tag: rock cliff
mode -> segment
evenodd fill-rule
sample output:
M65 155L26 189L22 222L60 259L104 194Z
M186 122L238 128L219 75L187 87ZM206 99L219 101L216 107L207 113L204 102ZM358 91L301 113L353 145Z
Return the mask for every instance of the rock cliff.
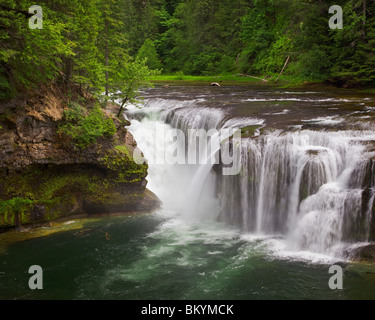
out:
M0 104L0 227L4 228L49 221L62 217L79 214L127 213L131 212L150 211L158 207L160 202L156 196L146 188L147 164L136 164L131 157L136 146L136 142L131 134L126 130L124 122L113 116L110 110L104 111L104 118L113 120L116 130L112 137L103 136L84 148L78 148L73 139L59 131L59 127L64 120L64 111L67 107L66 94L61 93L57 87L47 87L14 100Z

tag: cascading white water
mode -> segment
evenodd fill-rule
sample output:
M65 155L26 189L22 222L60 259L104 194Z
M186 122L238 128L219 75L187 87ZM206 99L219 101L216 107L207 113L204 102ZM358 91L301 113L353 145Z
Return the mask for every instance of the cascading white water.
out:
M343 242L350 241L365 241L369 239L371 214L370 202L374 200L373 181L365 183L368 161L362 157L365 148L361 141L375 139L373 131L343 131L333 132L302 130L290 132L273 131L250 139L242 139L241 143L232 147L241 149L241 159L242 167L239 174L231 176L216 175L212 172L210 163L193 165L183 164L174 165L162 164L149 164L149 188L160 197L166 208L179 212L190 219L209 215L218 216L222 221L240 226L244 231L265 235L280 235L285 238L289 249L306 250L333 255L339 254L338 249ZM130 128L146 158L152 158L151 149L162 157L169 150L159 129L178 128L186 132L190 129L207 129L229 127L240 127L263 123L263 119L247 118L230 118L223 110L199 106L200 100L179 101L175 100L149 99L142 111L141 117L136 117L139 112L136 108L129 108L128 114L133 120ZM137 135L141 128L151 130L154 138L149 141L144 141ZM364 199L363 195L364 187L371 187L370 196ZM184 141L184 148L190 149L191 141ZM155 126L156 121L162 121L159 126Z
M165 209L179 213L188 218L205 217L210 214L215 214L218 210L217 199L214 194L215 186L215 176L210 173L212 166L204 157L210 157L218 150L199 150L204 152L198 155L197 164L186 164L185 158L178 164L168 164L167 161L156 163L149 163L148 188L156 193L162 201ZM207 108L199 108L195 105L200 100L184 101L154 99L147 102L145 107L141 111L135 107L130 107L127 114L132 119L132 125L128 128L134 135L139 147L144 153L146 159L164 159L171 152L170 147L173 141L165 141L165 133L172 128L179 128L185 132L187 138L183 142L182 148L195 145L192 141L188 141L189 137L187 133L189 129L208 129L218 127L225 117L224 113L218 111L213 115ZM145 139L142 135L145 129L150 132L149 139ZM216 135L211 139L219 139ZM206 213L203 217L200 213Z
M242 144L244 149L243 168L240 176L227 178L223 177L221 183L221 194L229 194L230 190L235 190L225 202L223 219L243 226L245 230L265 235L278 234L285 236L290 249L305 250L333 255L340 254L340 246L343 242L353 240L368 240L371 215L371 210L365 201L373 202L373 192L369 200L363 198L364 187L363 183L368 161L363 156L365 146L359 142L374 139L374 132L324 132L306 130L286 133L275 132L267 134ZM363 175L357 175L358 170Z

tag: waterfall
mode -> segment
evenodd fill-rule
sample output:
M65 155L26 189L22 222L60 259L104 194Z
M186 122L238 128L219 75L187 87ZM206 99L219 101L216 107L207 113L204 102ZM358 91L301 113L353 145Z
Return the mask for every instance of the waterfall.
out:
M225 120L226 114L217 110L214 114L210 109L197 106L201 100L186 101L153 99L146 102L144 108L139 109L134 106L129 107L126 114L128 118L132 119L132 123L129 129L134 135L139 147L143 152L146 159L163 158L171 152L168 148L175 142L165 140L165 132L173 128L181 129L187 135L189 129L206 129L219 128ZM212 164L207 160L203 165L205 154L197 154L197 164L188 164L184 161L177 165L165 163L149 163L148 188L156 193L162 201L165 209L177 212L188 218L198 218L202 212L207 216L207 210L211 210L212 215L216 214L218 206L214 191L216 177L211 174ZM183 149L197 147L191 140L195 137L188 137L180 147ZM202 150L206 152L206 158L210 157L219 150ZM147 130L151 133L146 140L141 130ZM219 139L216 135L211 139Z
M223 175L209 163L199 164L149 165L149 188L161 198L166 208L176 211L189 218L215 217L226 223L240 227L243 231L260 235L270 235L283 237L291 250L305 250L332 255L339 255L343 244L358 241L370 241L374 234L372 209L375 193L374 163L364 156L366 149L364 141L374 140L375 136L373 131L331 131L295 130L291 131L273 130L241 139L240 143L232 144L232 149L240 149L241 159L241 171L235 175ZM130 128L146 158L151 158L150 149L159 143L158 139L163 139L156 128L150 125L157 123L165 129L177 128L186 133L190 129L202 129L239 128L251 125L262 125L264 120L256 118L233 118L222 108L207 107L200 99L178 100L153 98L146 101L143 109L129 108L127 116L133 120ZM138 134L139 128L146 127L153 131L153 141L143 141ZM188 140L184 140L182 149L197 148ZM156 152L165 153L168 146L156 147ZM218 153L219 149L210 151L208 157Z
M371 209L374 198L373 181L365 183L366 173L373 172L368 170L368 160L364 157L365 147L361 142L374 138L374 132L324 132L305 130L293 132L272 132L241 144L245 151L242 161L243 168L238 176L220 178L221 194L224 200L222 219L240 225L245 231L267 235L281 235L285 237L291 249L304 250L334 255L344 241L370 241ZM370 186L368 196L364 198L364 191Z

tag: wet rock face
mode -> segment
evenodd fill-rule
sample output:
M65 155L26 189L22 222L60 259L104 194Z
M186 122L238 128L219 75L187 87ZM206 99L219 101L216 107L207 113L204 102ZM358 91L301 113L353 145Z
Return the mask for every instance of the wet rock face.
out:
M49 119L42 121L32 116L25 114L22 111L17 114L13 130L8 126L3 126L3 133L0 132L0 146L2 147L0 153L1 158L0 165L0 169L5 168L11 171L22 169L27 165L36 164L46 164L50 163L62 165L82 163L99 165L99 158L100 153L110 149L114 144L114 140L119 140L121 144L126 144L129 148L133 149L136 144L131 134L121 127L121 122L115 119L118 133L110 140L100 139L98 144L94 144L83 150L76 148L72 142L68 138L57 133L59 122Z
M48 221L68 215L79 214L145 211L151 211L160 205L158 198L146 189L147 164L135 164L131 156L137 144L133 137L124 127L124 123L113 116L110 110L105 115L113 119L116 129L116 134L110 138L102 137L85 149L78 148L70 138L58 133L59 124L62 118L64 102L54 90L50 88L37 98L26 99L10 105L0 105L0 227L14 226Z
M366 187L362 192L362 209L361 207L363 223L366 226L367 230L367 235L365 239L363 240L374 241L375 241L375 190L371 187Z
M374 263L375 261L375 246L374 244L370 244L365 246L357 248L352 254L352 259L356 261L361 261Z
M46 207L42 205L38 204L35 204L30 213L30 221L40 221L44 219L45 219L46 215Z

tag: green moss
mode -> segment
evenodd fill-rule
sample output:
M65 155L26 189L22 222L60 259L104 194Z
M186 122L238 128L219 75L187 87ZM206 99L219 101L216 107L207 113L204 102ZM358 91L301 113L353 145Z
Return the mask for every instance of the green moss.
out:
M122 154L128 157L129 159L130 157L130 152L127 146L125 145L118 145L114 147L114 151L115 150L120 154Z
M91 203L99 208L114 207L121 209L121 201L123 205L136 192L141 192L143 188L133 189L137 191L126 193L130 185L140 186L140 182L146 177L148 168L147 164L136 164L131 157L132 149L119 141L111 139L106 142L106 149L114 146L106 152L100 151L101 145L98 145L98 152L99 164L95 165L82 164L72 165L31 165L19 173L13 172L8 175L0 173L0 227L4 227L49 221L72 214L86 212L85 205L89 208ZM107 119L113 122L112 118Z
M2 177L0 184L0 226L12 226L49 221L72 214L83 212L86 203L89 210L97 208L106 212L107 208L116 208L120 209L126 207L126 202L134 203L134 196L142 191L126 191L129 185L138 184L147 174L147 164L138 165L129 158L129 150L124 146L118 146L105 154L102 160L103 167L83 165L41 166L33 166L21 174L13 174L9 176Z
M97 169L78 166L51 166L47 168L36 166L21 174L14 174L1 180L0 186L2 201L0 201L0 226L13 226L18 224L14 217L19 217L19 223L26 224L41 220L46 221L51 221L68 214L77 206L77 198L84 198L94 194L110 193L110 191L105 183L105 175L102 176L98 175ZM31 216L34 206L39 206L43 208L43 216Z
M19 197L15 197L5 201L0 201L0 224L3 226L13 226L22 223L29 223L29 217L28 213L29 213L33 205L33 201L29 199Z
M106 153L100 160L101 164L112 172L112 181L116 183L132 183L137 182L144 178L147 174L147 170L148 168L147 164L137 164L130 156L130 152L127 146L122 145L118 145L111 150Z
M241 137L244 138L253 137L255 133L255 130L261 127L261 125L252 125L248 126L241 128Z

